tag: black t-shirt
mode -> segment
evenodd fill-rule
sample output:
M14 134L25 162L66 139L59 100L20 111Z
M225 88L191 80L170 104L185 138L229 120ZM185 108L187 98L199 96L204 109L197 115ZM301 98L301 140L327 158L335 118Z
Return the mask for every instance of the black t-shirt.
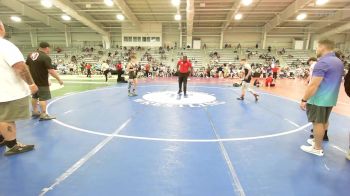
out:
M49 69L53 69L52 64L51 58L48 55L41 51L37 51L32 53L28 55L26 62L28 66L34 81L37 86L49 86L49 80L48 82L49 75L48 71Z
M249 65L244 65L243 69L244 68L245 75L243 76L245 77L244 80L245 82L250 83L252 78L250 73L249 77L248 75L250 70L251 72L251 66ZM248 77L246 80L247 75Z

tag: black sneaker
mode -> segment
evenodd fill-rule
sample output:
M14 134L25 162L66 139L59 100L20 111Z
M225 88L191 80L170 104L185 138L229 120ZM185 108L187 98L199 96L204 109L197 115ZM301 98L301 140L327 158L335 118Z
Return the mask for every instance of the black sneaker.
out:
M34 149L34 145L26 145L18 143L15 146L10 149L7 146L6 149L7 149L4 155L7 156L9 156L22 153L30 151Z
M259 95L258 94L254 94L255 100L257 103L259 100Z
M179 90L177 94L181 95L180 94L182 93L181 89L180 92Z
M242 97L236 99L239 100L243 101L245 99Z

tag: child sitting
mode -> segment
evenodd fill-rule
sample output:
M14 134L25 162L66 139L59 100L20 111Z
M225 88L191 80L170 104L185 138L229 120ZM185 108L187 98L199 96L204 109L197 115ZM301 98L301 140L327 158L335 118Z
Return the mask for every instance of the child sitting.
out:
M266 78L265 82L265 86L268 87L275 87L275 84L273 82L274 79L273 78L271 72L268 76L268 78Z

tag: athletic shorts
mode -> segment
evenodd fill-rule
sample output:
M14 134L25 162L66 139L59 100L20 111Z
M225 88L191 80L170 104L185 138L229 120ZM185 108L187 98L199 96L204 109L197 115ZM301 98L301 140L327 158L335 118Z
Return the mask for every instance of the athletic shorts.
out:
M0 122L13 122L19 120L26 119L30 118L31 114L30 113L30 96L28 96L20 99L7 102L0 102Z
M250 88L250 83L249 83L245 81L243 81L242 84L242 89L246 90Z
M49 86L42 86L37 88L39 89L38 92L33 95L32 98L37 99L39 99L39 101L46 101L51 99L51 94Z
M129 75L129 79L136 79L137 77L136 73L132 71L133 72L129 72L128 77Z
M324 124L328 123L329 118L333 107L326 107L318 106L310 104L307 104L307 113L308 121L314 123L320 123Z

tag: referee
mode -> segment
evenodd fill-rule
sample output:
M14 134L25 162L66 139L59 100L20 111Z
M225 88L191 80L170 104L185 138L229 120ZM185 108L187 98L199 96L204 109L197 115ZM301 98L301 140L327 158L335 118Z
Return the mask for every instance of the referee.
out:
M37 118L40 117L40 121L44 120L48 120L55 119L55 117L49 116L46 112L47 102L51 97L49 78L49 73L53 77L58 81L60 85L63 85L63 81L60 78L57 73L52 66L51 59L48 55L50 52L50 45L46 42L41 42L38 50L28 55L26 62L27 65L29 66L30 72L36 85L37 85L39 89L37 93L33 95L32 99L32 103L33 109L32 116ZM39 111L37 105L38 101L41 109L41 114Z
M182 92L182 88L183 86L184 96L187 97L187 83L188 77L192 70L192 66L191 62L187 59L187 56L183 56L183 58L179 60L177 64L177 68L179 75L179 80L178 78L179 85L179 89L178 94L181 94Z

